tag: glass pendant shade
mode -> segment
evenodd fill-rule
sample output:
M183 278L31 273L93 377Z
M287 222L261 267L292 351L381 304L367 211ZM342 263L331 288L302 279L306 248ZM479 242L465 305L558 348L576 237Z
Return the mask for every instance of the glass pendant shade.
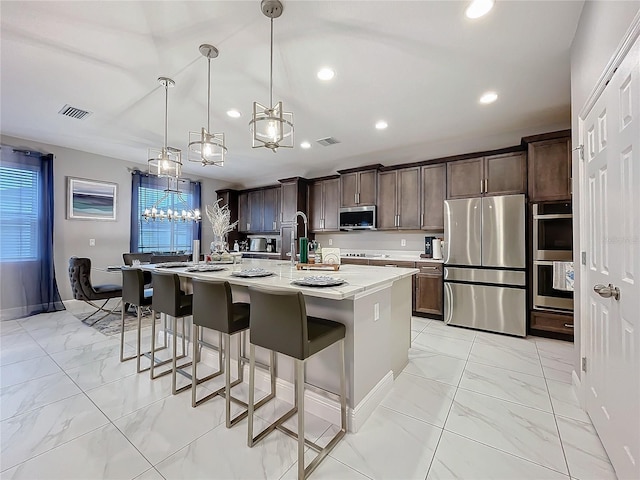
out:
M181 155L181 151L171 147L163 148L160 149L156 148L148 148L148 172L159 177L167 177L180 178L182 166Z
M200 162L204 166L208 165L223 166L227 149L225 145L225 138L223 133L215 133L211 134L207 132L207 129L203 127L200 132L189 132L189 161Z
M275 152L278 147L292 148L294 144L293 112L282 112L282 102L279 102L271 108L265 106L255 101L253 107L253 115L250 125L253 135L253 148L264 147L271 149Z

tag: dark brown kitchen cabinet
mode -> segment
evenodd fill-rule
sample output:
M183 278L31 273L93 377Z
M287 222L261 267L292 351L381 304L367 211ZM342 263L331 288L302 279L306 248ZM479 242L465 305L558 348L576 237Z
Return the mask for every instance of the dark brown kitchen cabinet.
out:
M421 214L420 229L436 232L444 231L444 202L446 198L446 164L429 165L421 167Z
M340 179L337 177L316 181L309 185L308 196L309 218L309 228L312 232L335 231L339 230L338 212L339 208L339 197Z
M280 204L280 195L281 191L280 187L275 187L271 188L263 189L263 228L265 232L279 232L280 228L280 213L281 209Z
M377 229L420 229L420 167L409 168L378 173Z
M530 333L534 335L543 332L551 332L555 334L559 334L561 339L573 340L574 332L574 321L572 313L558 313L543 311L532 310L530 320Z
M248 228L248 232L264 232L263 201L263 190L258 190L249 192L249 219L250 224Z
M345 265L349 264L354 265L369 265L369 260L365 258L351 257L342 257L341 260L341 264L345 264Z
M249 195L247 192L243 192L238 195L238 217L239 221L238 226L238 232L248 232L250 225Z
M443 265L435 262L417 262L416 266L420 271L415 277L415 290L414 311L430 315L443 316Z
M239 219L238 216L238 191L229 189L216 190L217 197L220 207L227 206L230 213L230 222L232 223ZM228 245L233 245L235 241L240 241L240 223L239 221L237 227L228 233L227 238Z
M526 193L526 155L522 152L515 152L484 157L447 162L447 198L451 199L490 195L500 195Z
M286 254L290 251L290 246L292 226L296 212L301 211L308 213L307 204L307 200L308 180L301 177L293 177L279 180L281 184L281 195L280 232L282 241L281 256L282 259L289 259ZM304 224L301 218L297 220L297 226L296 239L304 235Z
M484 189L483 193L486 195L504 195L526 193L526 156L524 152L509 153L484 157Z
M550 140L528 143L528 186L529 200L533 202L567 200L571 200L571 158L570 137L565 137Z
M364 170L340 174L341 200L341 207L350 207L362 205L376 205L377 170Z

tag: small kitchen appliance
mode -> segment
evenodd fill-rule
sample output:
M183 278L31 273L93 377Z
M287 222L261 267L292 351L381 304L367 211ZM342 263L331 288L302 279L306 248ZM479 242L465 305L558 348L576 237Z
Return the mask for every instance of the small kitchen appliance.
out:
M259 238L251 238L250 241L249 251L254 252L266 252L267 250L267 242L266 238L262 237L257 237Z
M424 258L432 258L433 256L433 242L436 237L430 236L425 236L425 253Z

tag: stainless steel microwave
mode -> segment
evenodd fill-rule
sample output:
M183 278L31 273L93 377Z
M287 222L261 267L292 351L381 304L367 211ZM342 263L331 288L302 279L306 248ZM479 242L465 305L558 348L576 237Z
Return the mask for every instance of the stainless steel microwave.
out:
M344 207L339 209L340 230L350 231L351 230L375 230L376 226L376 206L360 206L358 207Z

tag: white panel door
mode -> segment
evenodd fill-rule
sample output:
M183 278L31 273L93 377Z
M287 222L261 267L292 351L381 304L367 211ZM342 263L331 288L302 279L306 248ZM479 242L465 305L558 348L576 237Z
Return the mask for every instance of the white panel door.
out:
M583 122L581 135L584 142L584 153L586 188L587 255L586 284L590 295L583 303L583 324L587 331L587 371L584 377L587 390L587 410L620 479L640 479L640 193L640 43L637 39L634 45ZM620 294L616 300L616 287Z

